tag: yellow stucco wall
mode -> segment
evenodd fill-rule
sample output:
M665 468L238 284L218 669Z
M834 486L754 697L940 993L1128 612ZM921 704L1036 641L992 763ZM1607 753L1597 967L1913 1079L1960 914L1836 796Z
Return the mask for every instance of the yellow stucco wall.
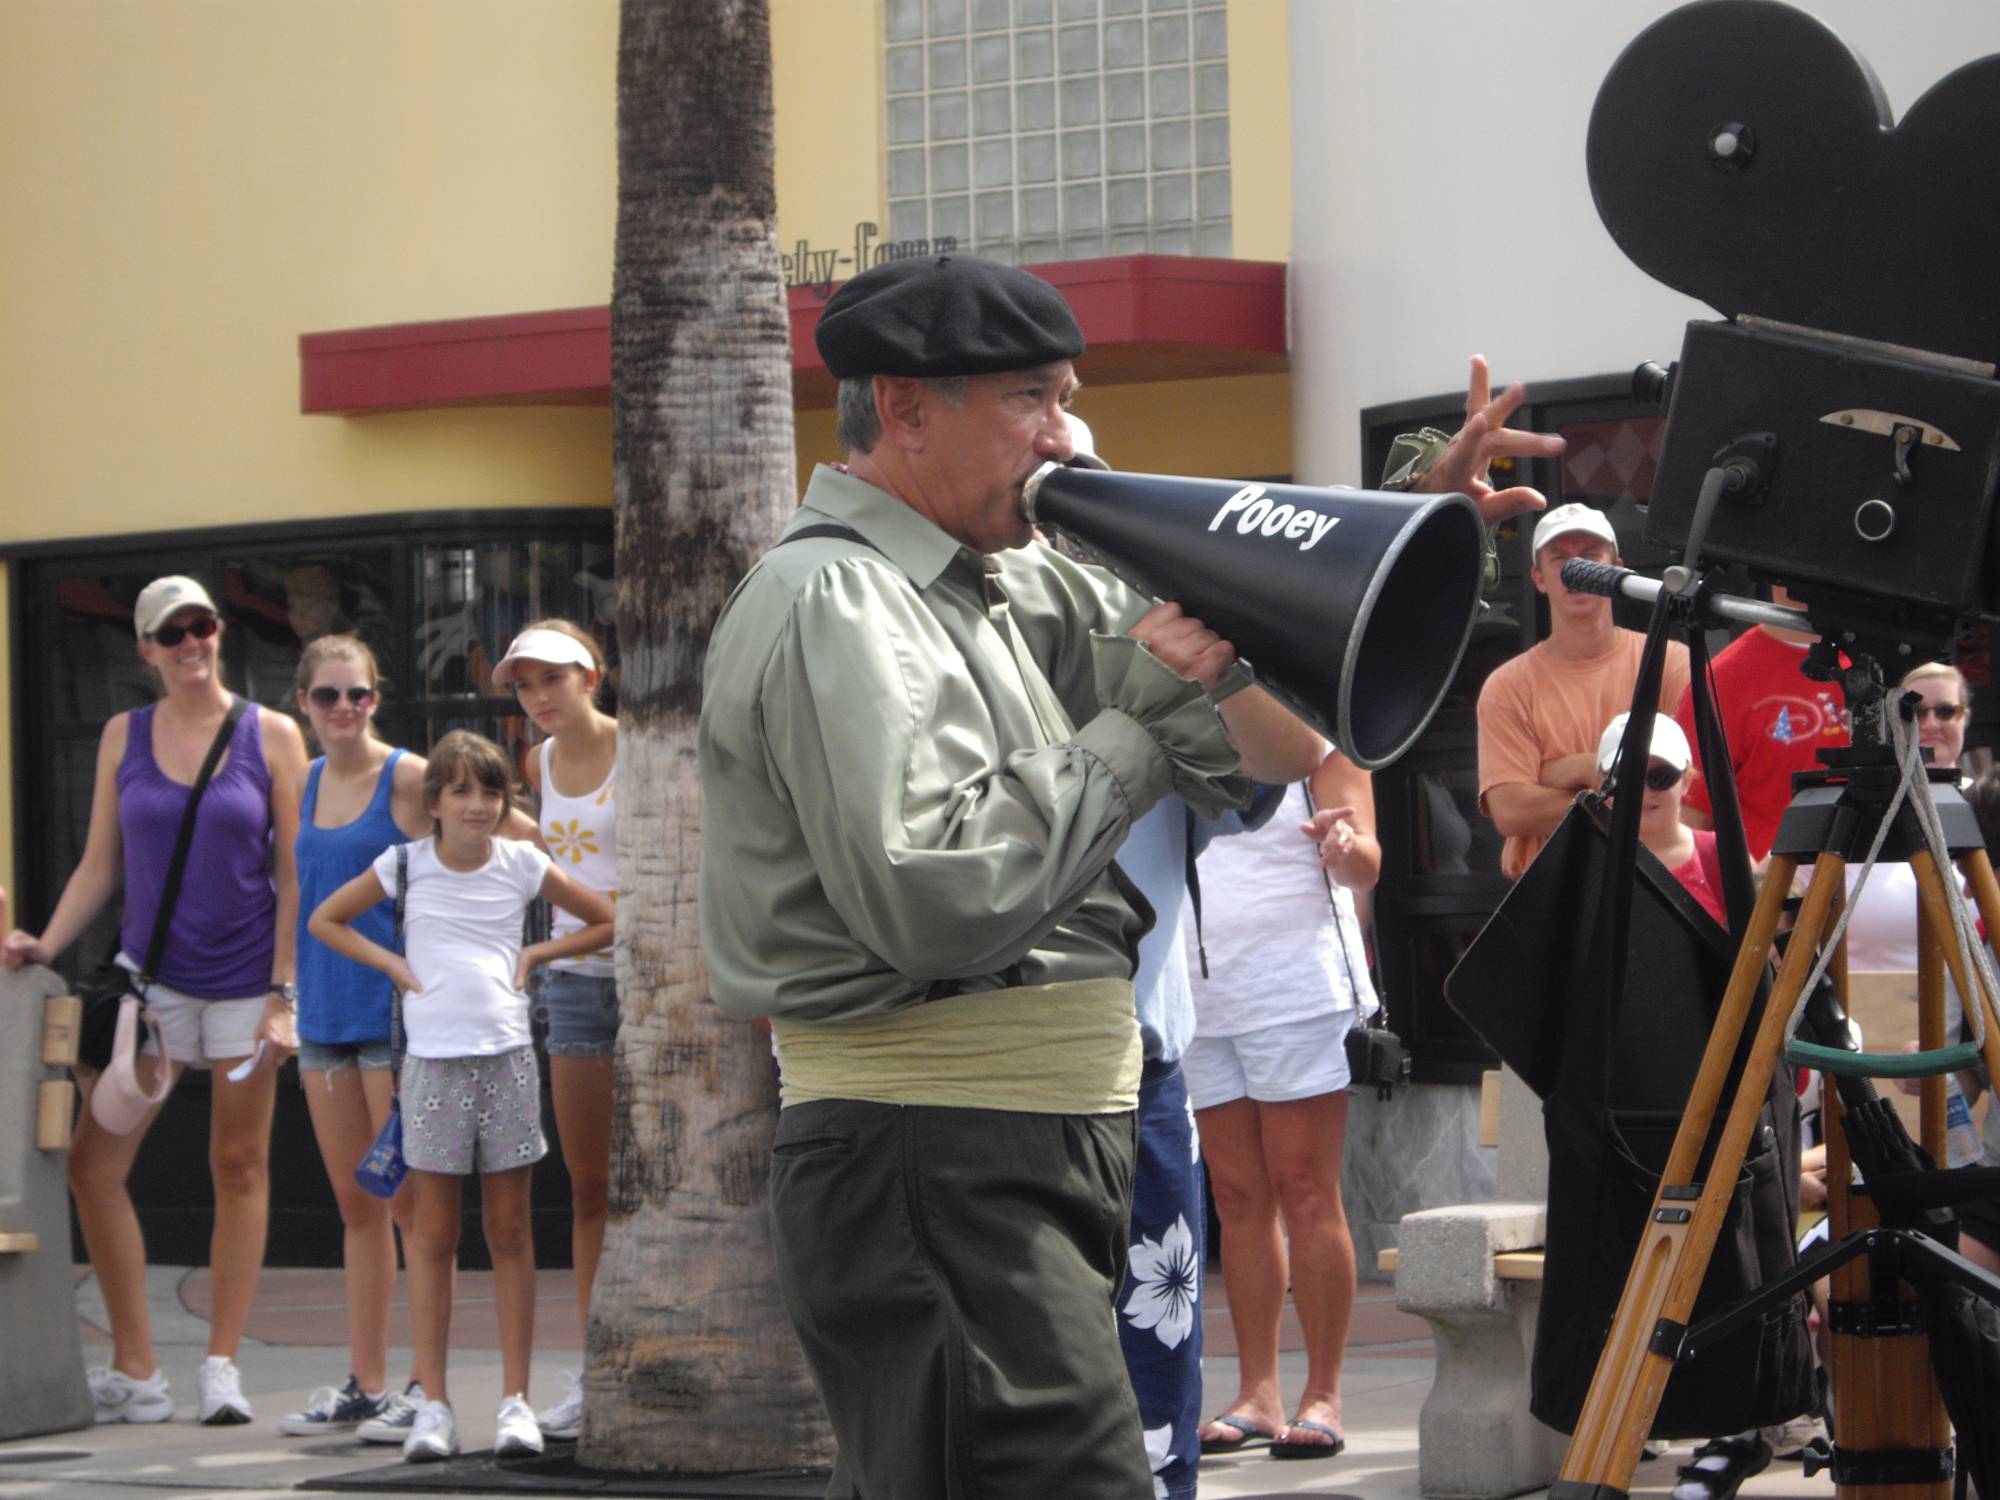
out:
M602 504L610 491L607 413L554 407L429 411L351 420L298 415L296 335L315 330L599 303L608 299L615 182L612 0L8 0L0 9L0 174L10 208L0 238L0 277L17 292L0 305L0 542L243 521L464 506ZM847 244L858 219L883 220L878 0L773 0L781 243ZM1283 260L1289 237L1284 0L1232 0L1229 12L1237 255Z
M615 205L615 4L606 0L9 0L0 9L0 167L12 227L0 232L0 277L33 293L0 301L0 542L233 522L466 506L605 504L610 492L609 415L602 409L508 407L337 418L298 415L298 333L607 302ZM774 49L782 239L843 243L857 218L880 218L879 36L874 0L774 0Z
M1285 262L1291 255L1291 128L1288 0L1228 0L1228 23L1233 245L1235 258Z

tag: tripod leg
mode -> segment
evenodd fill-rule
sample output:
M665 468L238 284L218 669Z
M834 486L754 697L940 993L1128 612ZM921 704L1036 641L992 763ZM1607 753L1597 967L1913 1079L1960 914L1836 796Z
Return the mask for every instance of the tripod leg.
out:
M1651 1349L1656 1330L1663 1321L1685 1325L1708 1263L1787 1031L1791 1009L1802 989L1836 895L1844 889L1844 861L1824 852L1818 859L1776 987L1768 1001L1697 1202L1694 1176L1767 964L1797 861L1789 856L1774 856L1741 945L1620 1303L1552 1494L1552 1500L1581 1500L1626 1493L1674 1360Z
M1974 898L1989 937L2000 938L2000 888L1986 850L1973 850L1960 858L1960 868L1970 881ZM1963 997L1982 996L1985 1006L1986 1032L1982 1051L1989 1078L2000 1088L2000 996L1986 996L1980 986L1969 987L1959 979L1959 992Z
M1916 1289L1886 1276L1867 1256L1836 1269L1831 1278L1829 1339L1836 1439L1844 1461L1865 1463L1874 1455L1946 1448L1951 1442L1949 1422L1932 1373L1928 1340L1921 1331ZM1916 851L1910 860L1919 898L1919 1046L1928 1051L1944 1046L1943 969L1948 962L1963 995L1969 993L1951 934L1950 901L1956 899L1928 852ZM1880 1223L1871 1198L1850 1190L1843 1109L1835 1090L1827 1089L1825 1109L1829 1144L1829 1210L1835 1239ZM1836 1483L1838 1500L1871 1500L1886 1494L1917 1500L1945 1500L1948 1481L1897 1485ZM1945 1126L1942 1075L1924 1080L1923 1145L1942 1164Z
M1928 1339L1920 1332L1901 1332L1879 1326L1875 1314L1881 1309L1871 1257L1865 1256L1834 1269L1830 1281L1828 1344L1835 1441L1843 1460L1866 1462L1871 1455L1943 1448L1951 1444L1950 1427L1930 1364ZM1868 1196L1850 1190L1842 1105L1830 1088L1823 1107L1829 1146L1829 1211L1833 1240L1878 1226L1879 1219ZM1836 1500L1944 1500L1950 1489L1948 1481L1893 1485L1836 1483ZM1896 1305L1915 1310L1917 1294L1907 1283L1893 1282Z

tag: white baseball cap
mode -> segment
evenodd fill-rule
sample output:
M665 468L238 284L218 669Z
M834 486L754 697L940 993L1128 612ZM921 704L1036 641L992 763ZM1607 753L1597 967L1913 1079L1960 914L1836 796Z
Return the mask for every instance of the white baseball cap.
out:
M1685 734L1675 719L1661 712L1653 720L1648 759L1658 759L1685 773L1692 763L1692 752ZM1600 739L1597 750L1597 765L1600 774L1608 774L1616 761L1629 719L1629 713L1620 713L1608 725Z
M1615 551L1619 545L1617 535L1607 516L1601 511L1584 504L1572 502L1555 507L1542 515L1535 528L1532 540L1532 551L1537 557L1544 546L1559 537L1573 533L1586 533L1610 543Z
M513 640L502 659L493 670L493 682L502 688L511 684L514 663L528 661L550 664L574 664L592 671L599 670L597 660L585 644L562 631L541 628L526 630Z
M211 597L200 583L185 576L171 575L155 579L142 590L135 604L134 619L136 634L142 639L154 633L178 610L193 607L202 609L213 615L220 615Z

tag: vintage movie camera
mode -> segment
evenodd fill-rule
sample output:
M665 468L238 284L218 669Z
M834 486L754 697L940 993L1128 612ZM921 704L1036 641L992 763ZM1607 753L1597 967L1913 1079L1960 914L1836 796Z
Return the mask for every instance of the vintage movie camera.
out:
M1649 392L1664 397L1669 417L1645 537L1677 551L1699 540L1702 559L1743 564L1758 579L1785 583L1825 635L1876 642L1894 660L1940 655L1960 618L2000 616L2000 545L1992 515L2000 466L2000 297L1995 290L2000 237L2000 55L1965 64L1931 88L1897 122L1869 65L1818 19L1773 0L1708 0L1676 10L1650 27L1620 55L1598 94L1587 137L1588 178L1601 219L1622 251L1649 275L1714 307L1723 320L1690 322L1678 362ZM1721 465L1729 477L1703 535L1694 508L1705 473Z

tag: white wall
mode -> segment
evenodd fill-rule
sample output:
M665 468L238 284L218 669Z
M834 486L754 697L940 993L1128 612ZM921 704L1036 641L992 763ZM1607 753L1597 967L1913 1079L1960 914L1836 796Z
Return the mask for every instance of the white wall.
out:
M1583 159L1586 122L1600 81L1624 45L1672 5L1653 0L1529 0L1507 8L1473 0L1291 0L1294 204L1291 300L1295 473L1302 482L1360 482L1358 414L1363 407L1463 386L1467 354L1488 354L1499 380L1595 375L1677 355L1683 323L1710 311L1651 280L1615 249L1590 200ZM1806 0L1802 7L1825 21L1873 66L1898 117L1939 77L2000 47L2000 4L1993 0Z

